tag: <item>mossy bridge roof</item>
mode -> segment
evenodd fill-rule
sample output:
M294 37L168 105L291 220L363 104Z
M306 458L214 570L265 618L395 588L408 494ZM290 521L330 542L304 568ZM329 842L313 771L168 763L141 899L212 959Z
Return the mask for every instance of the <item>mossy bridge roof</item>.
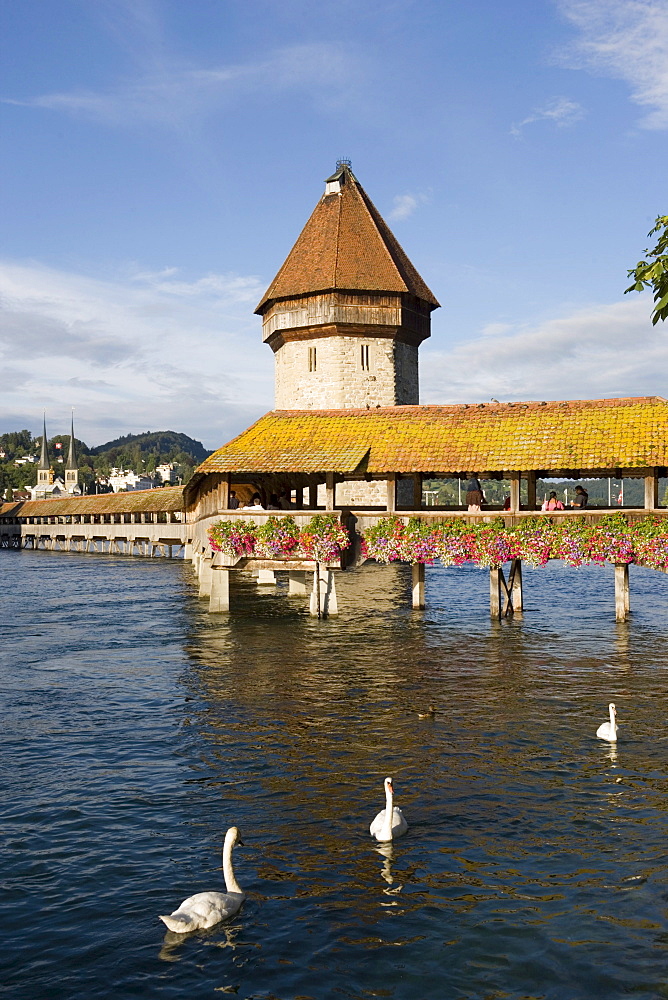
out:
M197 469L199 475L216 472L247 473L327 472L380 474L392 472L411 473L522 470L607 470L668 466L668 401L656 396L612 399L429 406L397 406L364 410L278 410L267 413L248 429L208 457Z

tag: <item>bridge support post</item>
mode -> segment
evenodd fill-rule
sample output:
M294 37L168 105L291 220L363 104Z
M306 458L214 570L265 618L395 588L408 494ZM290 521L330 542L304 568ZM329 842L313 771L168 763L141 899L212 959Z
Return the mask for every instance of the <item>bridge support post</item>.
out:
M212 559L203 556L201 561L199 575L199 598L210 597L212 578Z
M502 567L490 568L490 613L492 618L499 619L511 616L516 613L521 615L523 611L523 596L521 559L512 559L510 565L509 576L507 582Z
M274 570L268 569L258 569L257 584L260 585L275 585L277 581Z
M627 620L630 609L629 565L626 563L615 563L615 617L618 622Z
M502 569L498 567L496 568L490 568L490 614L493 619L501 619L501 581Z
M193 549L192 542L188 541L184 542L183 557L184 561L193 560Z
M310 598L310 615L320 617L327 617L334 614L338 614L338 606L333 571L318 564L313 576L313 587Z
M303 571L298 571L292 570L288 572L288 592L289 596L300 596L305 597L307 592L306 577L306 573Z
M521 559L515 559L511 561L510 574L510 598L513 613L522 615L523 610L523 594L522 571Z
M412 565L412 607L415 609L424 609L425 605L425 567L424 563L417 563Z
M228 612L230 605L230 569L223 567L216 566L212 567L209 606L209 612L213 613Z

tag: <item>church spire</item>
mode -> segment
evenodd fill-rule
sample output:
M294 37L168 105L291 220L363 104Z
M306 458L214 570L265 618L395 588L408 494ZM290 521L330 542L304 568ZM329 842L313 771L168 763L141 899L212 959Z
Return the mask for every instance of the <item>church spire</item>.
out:
M38 470L48 470L50 467L48 455L47 443L46 428L45 414L44 412L43 433L41 447L41 453L40 462L38 466Z
M68 493L73 494L78 494L81 492L78 480L78 465L76 457L76 451L73 418L73 411L72 409L71 428L71 432L68 458L65 470L65 486Z
M71 432L68 458L66 468L68 470L77 470L78 467L76 459L75 439L74 434L73 415L73 411L72 409L71 428Z
M48 453L45 412L44 414L40 461L37 470L37 488L41 493L42 498L46 489L52 484L52 476Z

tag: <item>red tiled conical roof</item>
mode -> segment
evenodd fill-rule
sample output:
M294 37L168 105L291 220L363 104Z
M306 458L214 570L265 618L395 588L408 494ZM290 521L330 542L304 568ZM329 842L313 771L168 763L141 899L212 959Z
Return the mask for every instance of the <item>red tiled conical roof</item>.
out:
M439 303L412 264L385 222L348 166L344 165L329 180L328 185L339 189L322 196L291 251L255 311L262 314L271 302L332 290L409 293L437 308Z

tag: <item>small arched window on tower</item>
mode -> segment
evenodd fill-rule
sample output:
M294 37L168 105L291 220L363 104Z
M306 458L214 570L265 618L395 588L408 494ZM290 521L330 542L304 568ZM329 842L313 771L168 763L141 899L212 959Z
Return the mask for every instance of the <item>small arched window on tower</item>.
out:
M315 372L317 369L317 355L315 346L310 346L308 349L308 368L309 372Z
M360 344L360 367L362 371L370 371L370 344Z

